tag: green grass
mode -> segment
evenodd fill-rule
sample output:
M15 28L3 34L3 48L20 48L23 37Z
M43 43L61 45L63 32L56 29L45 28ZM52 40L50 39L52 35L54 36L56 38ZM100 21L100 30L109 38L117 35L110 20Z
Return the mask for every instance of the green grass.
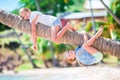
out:
M26 63L25 63L16 68L15 67L15 71L20 71L33 69L33 68L30 62Z
M42 60L40 60L34 59L34 63L39 67L42 67L40 66L44 64Z
M107 57L103 59L103 62L108 63L118 63L118 58L114 56L110 55L107 56Z
M15 67L15 71L20 71L29 70L33 69L33 68L30 62L27 62L22 64L18 67L16 69ZM34 62L37 66L37 67L41 67L43 64L43 62L44 61L35 59L33 60Z

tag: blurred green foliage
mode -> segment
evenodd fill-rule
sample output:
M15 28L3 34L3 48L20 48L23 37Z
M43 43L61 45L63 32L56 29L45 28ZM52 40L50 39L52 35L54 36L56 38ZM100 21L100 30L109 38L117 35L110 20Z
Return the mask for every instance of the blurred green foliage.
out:
M108 22L110 26L109 28L111 28L111 38L115 40L120 41L120 34L119 36L120 32L120 26L108 12L108 17L107 15L108 19ZM120 0L112 0L111 5L110 3L110 8L115 15L120 19Z
M65 12L65 7L67 7L74 4L73 0L70 0L66 2L63 0L38 0L38 2L41 12L48 14L56 15L57 12ZM35 5L35 0L20 0L20 2L19 2L21 6L21 7L25 7L30 8L33 12L33 10L37 10L37 7L35 6L36 4Z
M111 38L111 36L109 30L109 24L107 22L99 21L95 21L96 27L96 32L102 24L104 27L103 33L102 36L107 38ZM92 21L88 22L85 28L85 31L93 33L92 28L92 22L90 22Z
M0 32L3 31L11 29L11 28L0 23Z

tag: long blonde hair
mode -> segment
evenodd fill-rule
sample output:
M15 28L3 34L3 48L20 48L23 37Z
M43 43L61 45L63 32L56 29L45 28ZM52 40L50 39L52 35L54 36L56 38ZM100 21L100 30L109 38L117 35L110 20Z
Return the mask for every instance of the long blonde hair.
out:
M27 11L25 12L30 12L32 11L28 8L24 7L20 9L19 12L19 13L23 12Z
M76 62L76 58L73 59L69 59L65 56L64 58L66 62L70 64L74 64ZM70 51L68 51L64 54L66 54Z

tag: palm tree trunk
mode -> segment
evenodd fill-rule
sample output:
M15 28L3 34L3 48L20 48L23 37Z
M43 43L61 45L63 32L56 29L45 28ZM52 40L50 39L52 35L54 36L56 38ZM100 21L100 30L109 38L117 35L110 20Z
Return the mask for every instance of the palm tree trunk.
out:
M17 16L6 12L4 10L0 10L0 21L1 23L13 28L17 29L26 33L30 34L32 33L31 31L31 27L29 21L24 20ZM99 50L104 53L109 53L113 55L113 54L118 57L120 57L120 51L119 53L120 48L120 44L119 42L108 39L102 38L98 38L93 45L93 46ZM67 31L60 41L60 43L75 45L75 46L82 45L83 41L83 34L77 32L73 32ZM37 26L37 36L50 40L51 40L50 37L50 27L42 24L40 22ZM91 37L89 34L89 38Z
M102 4L103 4L106 9L115 20L120 26L120 19L114 14L113 13L110 9L103 1L104 0L100 0Z

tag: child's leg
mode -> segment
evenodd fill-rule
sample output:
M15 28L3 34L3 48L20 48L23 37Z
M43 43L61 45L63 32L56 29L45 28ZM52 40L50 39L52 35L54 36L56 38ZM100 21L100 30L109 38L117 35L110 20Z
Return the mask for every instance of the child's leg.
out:
M68 21L64 27L66 27L66 25L69 25L69 30L76 31L75 27L69 22Z
M100 52L95 48L86 44L83 44L83 47L88 53L93 54L97 52Z
M60 27L58 26L52 27L51 31L51 35L52 41L59 42L59 41L63 36L68 29L69 28L69 24L68 24L60 30Z
M87 33L85 32L83 32L84 36L84 43L88 41Z
M91 36L93 37L86 42L88 46L91 46L98 37L101 36L101 35L103 31L103 29L102 26L94 36Z
M76 29L71 25L69 25L69 30L76 31Z
M51 27L51 40L57 42L55 40L57 36L57 34L60 30L60 27L58 26L53 26L55 27Z
M32 26L32 34L33 44L33 48L36 49L37 49L37 41L36 43L37 38L36 31L36 26Z
M92 45L94 42L96 38L97 38L102 34L103 30L102 28L100 29L99 29L97 33L90 39L83 44L83 46L87 52L91 53L89 54L93 54L97 52L99 51L95 48L93 47L92 46Z

